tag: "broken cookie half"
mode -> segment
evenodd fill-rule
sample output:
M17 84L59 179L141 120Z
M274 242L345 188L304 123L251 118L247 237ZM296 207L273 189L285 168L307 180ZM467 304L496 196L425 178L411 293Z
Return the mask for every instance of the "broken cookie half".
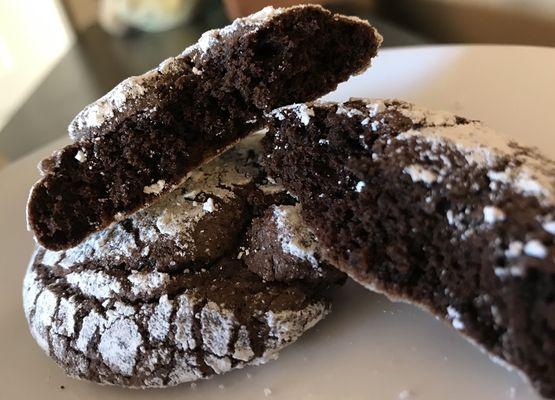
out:
M521 371L545 397L555 398L555 209L555 162L534 149L509 141L480 123L445 112L429 110L403 101L362 99L343 103L298 104L273 111L269 119L270 129L264 140L264 162L269 174L288 189L301 202L303 218L325 250L326 259L369 289L384 293L391 298L418 304L449 323L456 330L487 351L493 358Z

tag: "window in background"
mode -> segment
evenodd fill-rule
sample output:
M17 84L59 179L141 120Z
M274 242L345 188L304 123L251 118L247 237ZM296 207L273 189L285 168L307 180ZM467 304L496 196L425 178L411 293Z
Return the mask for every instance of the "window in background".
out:
M0 129L4 126L12 114L34 89L65 52L73 41L73 35L65 19L64 14L57 0L20 0L16 1L0 1L0 87L2 91L0 98Z

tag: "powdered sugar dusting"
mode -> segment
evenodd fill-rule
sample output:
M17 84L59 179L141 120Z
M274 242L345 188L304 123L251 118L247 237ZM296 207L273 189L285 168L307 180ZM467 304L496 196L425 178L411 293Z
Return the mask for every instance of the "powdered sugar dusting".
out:
M162 273L157 271L149 272L144 272L132 271L130 275L127 277L128 281L132 284L131 288L131 292L136 296L140 295L144 296L155 291L163 288L169 283L170 279L169 275L166 273Z
M175 320L176 331L175 335L175 339L177 347L183 350L191 350L196 348L198 344L193 333L193 327L195 316L194 307L200 300L192 293L186 293L177 299L177 308Z
M262 10L247 17L238 19L226 27L205 32L195 45L190 46L182 52L179 56L166 59L155 69L148 71L142 75L128 78L120 83L104 96L88 106L80 112L70 124L68 130L71 138L78 139L79 135L90 128L99 128L114 118L116 114L123 113L130 109L130 105L141 99L145 99L141 112L151 112L155 110L153 105L155 100L151 98L149 91L158 78L158 72L165 74L176 72L183 68L180 64L182 59L198 50L202 56L209 52L210 48L219 43L221 37L229 36L239 28L247 28L253 32L259 29L262 25L285 11L280 8L267 7ZM197 75L201 75L201 71L194 67L192 72Z
M542 224L542 225L544 229L545 230L550 233L550 234L555 235L555 221L547 221Z
M66 336L72 336L75 332L75 319L78 305L75 299L72 297L68 299L61 297L59 304L56 317L51 328L53 333Z
M302 260L308 261L314 268L318 268L318 261L316 257L318 247L316 238L312 232L305 225L300 214L300 205L294 206L273 206L273 214L278 232L278 239L281 243L282 249L285 253L290 254Z
M306 104L301 103L299 104L294 104L274 109L270 114L272 116L280 120L284 120L288 114L293 113L299 120L302 124L306 126L310 123L310 119L314 116L314 109Z
M274 312L270 311L265 314L267 324L270 328L269 334L278 343L288 343L295 340L306 330L310 329L328 313L329 309L322 303L315 303L302 310L294 311ZM301 320L304 324L303 329L299 329Z
M136 362L136 355L138 347L142 344L142 338L138 330L137 324L129 319L118 318L107 327L102 334L98 347L99 352L104 362L108 364L113 370L127 376L131 375Z
M79 272L73 272L67 275L66 276L66 281L70 284L78 287L83 294L94 297L100 300L106 299L118 294L121 293L122 289L120 282L115 278L110 276L102 271L83 271Z
M403 169L403 173L409 174L413 182L422 182L429 185L437 181L439 176L433 171L422 166L417 164L413 164L408 166Z
M167 295L160 296L159 302L150 318L148 322L148 329L151 339L157 340L161 341L166 339L168 333L170 328L170 317L173 310L173 306L169 300Z
M457 330L461 330L465 328L465 326L461 319L461 315L460 314L454 307L448 305L447 310L447 318L451 321L453 328Z
M500 209L494 206L485 206L483 210L484 220L487 224L493 224L497 222L505 220L505 213Z
M136 230L141 243L137 243L134 233L125 229L120 222L88 237L83 243L64 252L45 251L42 263L49 265L58 265L64 268L69 268L76 264L91 260L113 260L117 262L149 256L149 245L164 241L171 241L180 249L182 257L187 255L195 245L192 235L196 225L209 214L219 213L219 204L231 202L235 199L234 188L249 184L260 172L260 167L249 163L251 150L258 151L262 135L254 134L224 154L190 173L179 189L165 195L147 209L138 212L128 218L132 225ZM162 179L145 189L148 193L157 194L167 185ZM196 196L202 193L208 196L202 201L195 201ZM139 294L142 289L133 286L132 293ZM282 187L276 187L275 191L283 191ZM140 278L131 276L131 280ZM148 279L155 279L154 275Z
M52 323L52 320L56 310L57 301L57 297L53 292L48 289L43 289L35 300L34 315L30 324L31 332L39 345L44 351L48 352L50 347L47 338L47 332Z
M525 244L524 249L524 253L528 255L529 256L537 258L544 258L546 257L548 253L547 249L544 244L539 241L540 240L530 240Z
M208 198L203 204L203 210L209 213L211 213L215 211L215 207L214 202L212 198Z
M249 332L245 326L241 326L239 330L237 335L237 339L235 343L233 357L238 360L247 361L252 359L255 355L255 354L251 347L250 343Z
M450 112L429 110L409 103L395 100L369 99L353 99L365 104L367 114L359 114L360 108L346 104L337 104L338 112L352 117L358 115L363 126L371 125L372 131L376 131L380 126L379 114L384 111L396 111L411 120L413 124L423 126L416 129L410 129L397 135L394 140L416 139L418 143L428 143L439 153L444 146L452 148L464 155L469 164L488 169L487 173L492 182L491 190L498 190L501 185L508 185L516 191L526 196L538 196L551 205L555 200L555 163L534 150L530 153L477 121L458 122L456 116ZM419 181L430 183L433 175L424 172L424 176L419 169L414 171L406 170ZM510 161L503 170L497 169L500 161L507 157ZM278 119L289 108L299 107L295 105L276 110ZM336 103L315 102L314 105L331 105Z
M87 159L87 157L85 153L80 149L81 150L78 150L75 156L75 159L80 162L82 163L86 161Z
M79 131L89 128L98 128L114 117L116 112L121 112L126 108L128 103L142 97L145 93L145 89L141 82L146 81L152 76L152 72L150 71L139 77L130 77L120 83L104 96L81 111L71 123L68 129L71 137L75 139Z
M524 153L511 146L508 140L500 136L494 131L477 122L471 122L467 124L459 124L452 126L425 127L418 130L410 130L397 136L397 141L415 137L436 147L447 146L454 148L463 154L469 164L474 164L482 167L489 168L488 177L497 185L492 185L491 189L497 189L499 184L509 185L516 191L526 196L539 196L549 201L553 201L555 182L554 174L555 168L553 163L548 161L544 158ZM512 161L501 171L494 169L502 157L507 157Z
M227 354L233 335L236 322L233 313L227 310L223 309L218 305L212 302L210 302L202 309L200 318L201 322L201 333L204 339L204 348L211 353L218 356L223 356Z
M355 188L356 192L361 193L359 192L363 192L362 191L366 185L366 183L362 181L359 181L356 186Z

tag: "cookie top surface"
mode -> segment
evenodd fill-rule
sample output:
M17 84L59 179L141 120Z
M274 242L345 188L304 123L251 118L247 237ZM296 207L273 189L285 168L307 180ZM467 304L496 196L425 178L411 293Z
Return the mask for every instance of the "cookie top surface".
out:
M320 102L292 105L276 109L270 115L278 121L282 121L291 114L301 125L308 125L315 109L328 113L334 113L341 117L353 118L368 130L378 135L382 132L391 134L397 140L406 140L413 139L417 142L431 144L432 150L427 152L423 157L437 157L445 146L452 147L463 154L468 164L489 169L488 176L493 182L492 186L509 186L517 192L527 196L536 196L551 204L555 203L555 163L536 149L522 146L504 137L479 121L471 121L448 112L431 110L406 102L398 100L366 99L355 99L341 104ZM437 174L422 167L415 166L407 169L407 173L415 180L428 181L438 179L449 172L448 166ZM363 146L369 146L364 141L366 137L361 137Z
M190 64L194 64L193 73L202 75L202 60L209 58L213 48L221 46L223 42L236 40L238 36L252 35L272 21L283 15L295 14L301 10L310 10L331 15L329 11L318 5L300 5L287 8L276 8L268 6L253 14L245 17L236 19L229 25L220 29L214 29L203 33L198 42L185 49L180 55L166 59L156 68L138 76L129 77L120 83L104 96L88 106L79 113L69 125L68 131L71 138L77 140L94 134L96 129L108 124L113 124L114 117L118 120L130 115L138 108L142 109L144 113L155 112L160 100L155 94L157 90L153 90L159 83L161 75L169 77L178 76L188 69ZM334 15L335 19L346 22L351 21L357 24L363 24L372 30L378 47L383 39L375 29L371 27L367 21L354 17L339 15ZM361 65L355 73L364 70L369 64Z

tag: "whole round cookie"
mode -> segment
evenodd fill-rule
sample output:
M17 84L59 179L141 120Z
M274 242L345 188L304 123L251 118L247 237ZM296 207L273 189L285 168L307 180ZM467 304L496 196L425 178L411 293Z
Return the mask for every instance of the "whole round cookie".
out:
M279 350L292 343L330 311L330 303L326 296L330 289L344 281L344 275L320 261L314 236L297 224L299 217L280 222L280 235L288 237L289 245L269 243L275 258L280 260L280 271L304 269L305 274L267 280L252 255L263 251L251 243L253 234L275 229L278 212L268 213L268 207L291 215L298 214L299 209L281 187L268 182L258 163L256 149L259 138L255 136L208 164L194 171L184 185L152 206L105 230L97 233L75 248L57 252L38 247L31 261L24 283L24 307L32 335L43 350L72 376L101 383L135 387L164 387L208 377L248 365L261 364L276 357ZM307 264L314 270L312 274L306 271Z

